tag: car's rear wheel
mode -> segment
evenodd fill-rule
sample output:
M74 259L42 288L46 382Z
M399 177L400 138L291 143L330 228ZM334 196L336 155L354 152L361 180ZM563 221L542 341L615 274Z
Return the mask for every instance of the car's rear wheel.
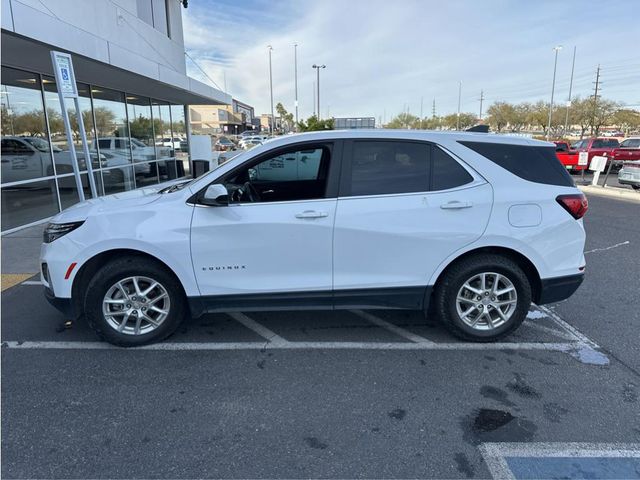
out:
M175 276L159 263L143 257L131 256L115 260L107 264L95 274L88 287L85 298L85 313L89 324L102 339L119 346L138 346L163 340L174 332L184 317L186 305L181 286Z
M455 264L446 271L436 287L433 300L435 313L443 323L454 335L465 340L480 342L494 341L506 336L515 330L525 319L531 303L532 296L530 283L526 275L517 263L504 256L491 254L466 258Z

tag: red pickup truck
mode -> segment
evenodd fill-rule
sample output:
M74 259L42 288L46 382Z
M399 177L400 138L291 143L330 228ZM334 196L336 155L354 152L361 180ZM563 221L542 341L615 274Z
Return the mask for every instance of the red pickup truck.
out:
M627 161L633 161L640 160L640 137L632 137L627 139L626 139L620 143L619 147L614 149L611 153L611 157L616 161L620 162Z
M583 170L588 166L584 165L579 165L579 152L575 150L572 150L568 142L562 141L555 141L554 143L556 146L556 155L558 159L567 170L571 172L575 171L577 172Z
M578 141L571 145L571 149L578 152L587 152L589 165L594 156L603 156L611 159L612 151L620 146L618 140L614 138L586 138ZM608 168L609 161L608 160L605 168Z

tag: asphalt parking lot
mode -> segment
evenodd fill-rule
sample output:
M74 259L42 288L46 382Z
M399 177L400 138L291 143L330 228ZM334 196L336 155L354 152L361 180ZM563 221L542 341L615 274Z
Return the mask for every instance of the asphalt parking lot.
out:
M168 342L138 349L122 350L99 342L83 323L66 326L65 319L47 304L38 285L22 283L2 292L2 477L7 478L213 478L337 477L380 478L536 478L552 476L575 478L640 478L640 306L639 287L640 203L591 195L587 218L587 278L577 293L569 300L545 307L533 306L522 329L500 344L472 344L454 340L437 323L437 319L426 320L419 313L394 311L292 312L217 314L186 322Z

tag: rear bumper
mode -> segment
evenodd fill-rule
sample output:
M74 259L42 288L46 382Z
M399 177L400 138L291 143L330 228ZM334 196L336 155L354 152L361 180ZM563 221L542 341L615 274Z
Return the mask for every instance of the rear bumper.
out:
M573 275L543 279L541 281L541 289L539 298L536 303L541 305L560 301L569 298L580 286L584 279L584 274L576 274L578 275Z
M56 297L51 289L45 287L44 292L45 297L49 303L62 313L64 315L70 319L75 319L75 310L74 305L71 298L64 298Z

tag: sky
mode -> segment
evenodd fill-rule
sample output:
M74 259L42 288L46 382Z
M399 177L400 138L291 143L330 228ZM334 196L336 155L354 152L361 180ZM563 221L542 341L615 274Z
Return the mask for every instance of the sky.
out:
M320 112L322 117L371 116L384 122L403 111L430 117L435 98L436 116L457 112L459 83L462 82L461 111L479 114L480 92L484 92L483 111L494 101L550 101L554 67L554 46L563 45L558 55L554 103L567 103L574 45L577 49L572 97L593 94L597 64L601 65L601 95L640 110L640 0L536 0L313 0L191 0L183 13L185 45L189 75L209 84L213 82L239 100L254 106L257 115L270 112L268 44L272 46L272 64L274 104L281 102L289 112L294 112L294 43L298 44L298 94L300 119L313 114L316 73L312 64L326 64L320 75Z

